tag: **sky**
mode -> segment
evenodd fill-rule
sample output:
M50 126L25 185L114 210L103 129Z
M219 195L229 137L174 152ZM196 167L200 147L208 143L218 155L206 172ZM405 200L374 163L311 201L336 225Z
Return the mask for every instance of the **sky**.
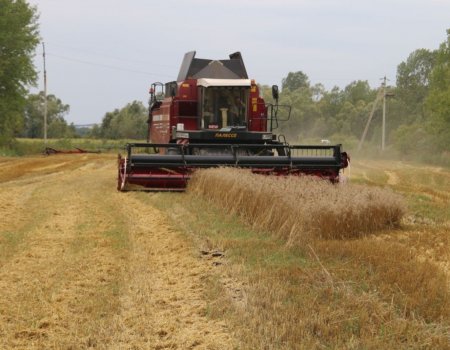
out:
M280 84L289 72L304 71L312 84L321 83L329 90L334 86L344 87L355 80L367 80L372 87L378 87L384 75L395 85L397 65L406 59L410 53L419 48L435 49L446 39L446 29L450 28L450 0L204 0L77 0L29 0L38 8L41 40L45 42L48 92L55 95L71 108L65 120L78 124L100 123L105 113L137 100L147 104L149 86L154 82L168 82L176 79L184 54L195 49L197 58L227 59L229 54L237 51L241 52L250 78L267 85ZM34 62L39 72L39 83L31 92L43 91L43 50L41 45L37 48Z

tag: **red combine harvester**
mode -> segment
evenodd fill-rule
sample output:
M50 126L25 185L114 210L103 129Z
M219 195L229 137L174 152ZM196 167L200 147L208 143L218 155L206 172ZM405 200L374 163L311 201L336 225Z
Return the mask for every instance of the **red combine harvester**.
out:
M118 190L141 189L164 191L180 191L184 190L191 175L196 169L214 167L230 167L249 168L252 172L260 174L289 176L308 175L315 175L338 183L340 170L348 166L348 155L341 150L341 145L289 145L282 136L276 136L272 131L278 127L279 121L290 118L290 107L278 104L278 88L275 84L272 88L274 103L267 103L260 97L259 89L254 80L249 80L240 52L233 53L225 60L197 59L193 50L185 54L177 80L165 84L153 82L150 92L149 123L147 143L131 143L126 145L127 153L125 157L119 155Z

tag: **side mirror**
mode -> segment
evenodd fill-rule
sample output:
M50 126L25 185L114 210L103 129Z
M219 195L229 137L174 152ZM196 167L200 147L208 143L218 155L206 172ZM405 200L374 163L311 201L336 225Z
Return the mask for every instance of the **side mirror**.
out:
M174 98L176 95L176 91L175 87L172 86L170 92L172 98Z
M279 92L278 87L277 85L273 85L272 88L272 97L276 100L278 100L279 96Z

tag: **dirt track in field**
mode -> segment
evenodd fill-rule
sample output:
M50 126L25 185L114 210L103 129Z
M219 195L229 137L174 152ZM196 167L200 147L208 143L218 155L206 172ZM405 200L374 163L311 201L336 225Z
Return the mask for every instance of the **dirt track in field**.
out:
M141 201L138 193L118 193L115 189L115 160L113 156L93 155L63 155L51 157L40 157L0 160L0 304L0 349L82 349L89 348L112 349L222 349L233 348L234 340L224 323L207 317L206 280L211 277L213 266L199 258L197 250L182 236L168 224L164 215L155 208Z

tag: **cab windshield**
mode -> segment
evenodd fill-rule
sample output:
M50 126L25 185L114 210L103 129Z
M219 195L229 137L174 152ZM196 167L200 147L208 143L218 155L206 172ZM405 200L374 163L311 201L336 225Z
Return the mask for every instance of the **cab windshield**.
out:
M249 90L248 88L238 87L210 87L202 88L202 126L201 124L202 129L218 129L230 127L247 127L247 114Z

